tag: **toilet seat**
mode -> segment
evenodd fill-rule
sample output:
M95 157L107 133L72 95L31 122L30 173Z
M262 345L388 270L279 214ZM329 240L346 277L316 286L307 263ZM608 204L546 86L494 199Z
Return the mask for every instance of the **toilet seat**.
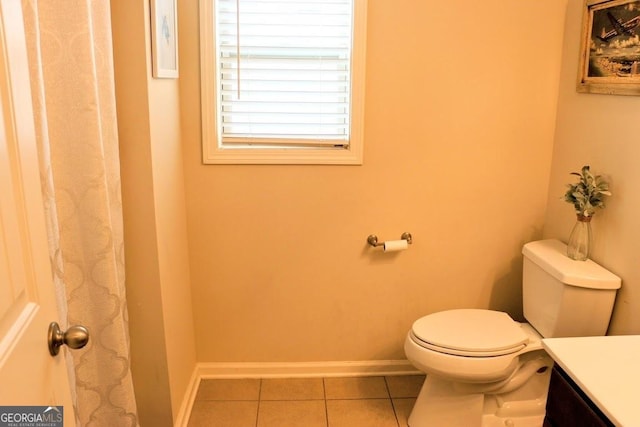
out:
M497 311L480 309L455 309L435 313L423 317L414 322L410 334L415 343L424 348L441 353L469 357L496 357L518 352L524 348L528 341L528 336L522 329L520 324L516 322L506 313Z

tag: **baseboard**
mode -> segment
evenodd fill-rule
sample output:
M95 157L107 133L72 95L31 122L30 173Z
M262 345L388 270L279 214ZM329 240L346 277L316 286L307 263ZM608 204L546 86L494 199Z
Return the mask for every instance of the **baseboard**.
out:
M377 361L344 361L332 362L262 363L198 363L195 368L178 415L176 419L175 427L186 427L193 407L201 379L227 378L298 378L331 377L371 376L394 375L413 375L421 373L411 365L408 360L379 360Z
M326 362L270 363L199 363L196 368L200 378L278 378L356 376L401 375L407 375L420 373L406 360L380 360L378 361L348 361Z
M195 400L201 377L199 377L197 364L192 374L190 380L177 416L175 420L174 427L187 427L189 419Z

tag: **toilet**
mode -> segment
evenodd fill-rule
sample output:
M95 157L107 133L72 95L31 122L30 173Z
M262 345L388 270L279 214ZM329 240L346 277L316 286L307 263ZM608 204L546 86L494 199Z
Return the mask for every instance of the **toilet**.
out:
M528 323L517 323L505 312L480 309L456 309L433 313L415 321L405 340L404 350L409 361L427 376L408 420L409 427L540 427L543 423L549 380L553 362L542 347L542 338L556 337L599 336L606 334L617 290L622 286L620 278L592 261L574 261L566 256L566 245L558 240L544 240L527 243L523 248L523 314Z

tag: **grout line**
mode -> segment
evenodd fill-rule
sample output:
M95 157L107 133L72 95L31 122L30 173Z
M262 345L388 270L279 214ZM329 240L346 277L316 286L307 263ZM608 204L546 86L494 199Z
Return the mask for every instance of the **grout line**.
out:
M396 423L398 427L400 427L400 423L396 408L393 399L390 399L392 408L394 413L395 419L396 417Z
M387 381L387 377L385 376L382 377L384 382L387 393L387 397L390 399L391 399L391 395L389 386Z
M395 418L397 426L400 427L400 423L398 415L393 399L391 395L390 388L387 380L387 376L383 376L384 380L387 391L392 408Z
M323 391L324 400L325 414L326 426L329 427L329 420L328 409L327 400L326 387L326 383L325 385L326 378L323 377L322 379Z
M257 407L255 427L258 427L259 420L260 408L261 404L263 379L260 379L259 384L258 402Z

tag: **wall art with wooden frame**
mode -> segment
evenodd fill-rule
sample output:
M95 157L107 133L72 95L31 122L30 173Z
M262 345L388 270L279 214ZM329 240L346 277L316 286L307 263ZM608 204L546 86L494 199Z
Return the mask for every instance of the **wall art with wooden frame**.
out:
M578 92L589 93L624 95L640 95L640 0L586 0L583 13L582 33L579 69L577 88Z

